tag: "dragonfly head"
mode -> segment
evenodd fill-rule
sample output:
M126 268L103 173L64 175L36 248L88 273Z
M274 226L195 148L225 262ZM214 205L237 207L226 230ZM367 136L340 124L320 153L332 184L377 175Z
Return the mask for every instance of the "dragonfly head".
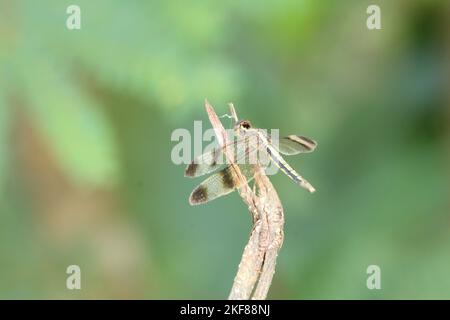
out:
M250 121L246 120L240 120L236 125L236 127L238 130L245 131L249 129L251 129L252 126L251 125Z

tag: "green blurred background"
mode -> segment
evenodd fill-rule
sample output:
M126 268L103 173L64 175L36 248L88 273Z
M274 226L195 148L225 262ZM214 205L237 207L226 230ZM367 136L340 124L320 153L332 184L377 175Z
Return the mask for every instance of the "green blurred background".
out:
M311 195L280 174L271 177L286 211L285 237L269 299L359 299L450 298L450 205L449 198L450 78L450 6L448 1L405 0L389 1L177 1L64 1L0 0L0 298L87 298L222 299L228 295L252 223L244 205L236 193L203 206L191 207L186 198L199 181L183 178L184 167L171 163L171 132L178 127L193 130L193 120L204 120L204 129L209 126L202 102L208 97L219 115L227 112L227 102L234 102L240 117L249 119L260 128L281 128L281 134L301 134L314 138L320 145L313 154L289 158L289 162L319 190ZM72 264L81 266L82 290L66 290L66 267ZM381 6L382 31L366 29L367 8L371 3ZM71 3L81 6L81 30L68 31L66 9ZM373 264L381 266L381 290L366 289L366 268Z

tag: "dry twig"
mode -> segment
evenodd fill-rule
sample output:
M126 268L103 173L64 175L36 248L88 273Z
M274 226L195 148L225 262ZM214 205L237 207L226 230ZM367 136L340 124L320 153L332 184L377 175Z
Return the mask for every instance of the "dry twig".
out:
M225 154L229 163L232 165L238 178L245 182L242 187L238 190L241 197L247 205L253 220L253 225L249 240L245 247L231 291L229 295L229 300L258 299L265 299L269 290L275 270L276 260L278 252L282 245L284 235L283 231L284 223L284 217L282 205L274 188L262 169L259 169L255 179L255 188L252 190L247 183L245 176L243 176L238 166L233 161L233 156L230 150L225 150ZM228 137L225 130L213 108L206 100L205 103L206 110L210 121L214 129L220 145L227 145L228 141ZM237 122L237 115L233 105L229 104L231 115Z

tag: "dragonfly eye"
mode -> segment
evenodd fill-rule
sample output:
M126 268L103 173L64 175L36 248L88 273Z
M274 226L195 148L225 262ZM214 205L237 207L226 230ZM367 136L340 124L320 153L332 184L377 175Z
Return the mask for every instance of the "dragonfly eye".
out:
M242 129L243 128L246 129L250 129L251 127L251 125L249 121L245 120L243 120L240 125Z

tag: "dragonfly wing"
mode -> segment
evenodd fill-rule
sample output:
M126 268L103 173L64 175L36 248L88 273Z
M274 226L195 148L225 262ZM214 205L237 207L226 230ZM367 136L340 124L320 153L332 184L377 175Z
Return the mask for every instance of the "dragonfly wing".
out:
M239 180L236 173L232 165L230 165L222 170L210 176L194 189L190 196L189 201L190 205L197 205L202 204L227 194L242 186L244 182ZM246 178L249 183L254 177L257 166L250 164L241 164L239 167L242 173Z
M203 175L213 171L217 169L223 162L223 148L216 148L208 152L204 153L193 160L186 168L184 176L188 177L195 177ZM233 148L235 143L230 144Z
M227 163L224 153L225 148L228 148L234 156L234 161L238 163L240 160L245 159L246 155L250 154L258 147L258 143L254 144L249 143L250 139L258 137L254 135L250 135L242 138L236 139L222 147L216 148L197 157L186 167L185 174L186 177L197 177L214 171L223 165Z
M267 151L271 159L281 170L285 174L296 183L307 190L312 193L315 192L315 188L304 178L293 169L283 158L276 150L273 146L269 145L267 147Z
M281 154L290 155L295 155L301 153L308 153L314 151L317 145L315 141L309 138L302 136L294 135L290 135L279 140L278 150Z

